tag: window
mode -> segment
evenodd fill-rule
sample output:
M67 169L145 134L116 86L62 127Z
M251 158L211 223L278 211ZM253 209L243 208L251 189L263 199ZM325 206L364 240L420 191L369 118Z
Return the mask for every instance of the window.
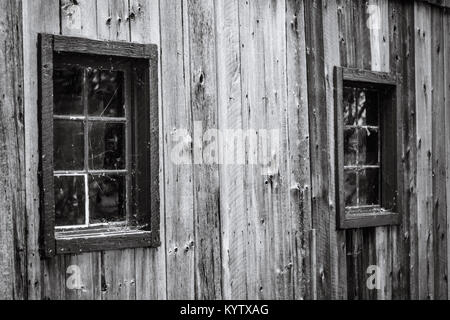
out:
M41 109L41 125L40 136L41 162L43 251L47 257L57 254L77 253L90 251L139 247L154 247L159 245L159 139L157 53L156 46L114 42L107 42L48 35L40 35L41 60L40 99Z
M398 211L400 199L398 189L400 166L397 157L400 143L397 124L401 116L397 103L398 77L385 73L342 68L336 68L335 76L336 94L336 178L338 213L338 226L343 229L370 227L399 224L401 219Z

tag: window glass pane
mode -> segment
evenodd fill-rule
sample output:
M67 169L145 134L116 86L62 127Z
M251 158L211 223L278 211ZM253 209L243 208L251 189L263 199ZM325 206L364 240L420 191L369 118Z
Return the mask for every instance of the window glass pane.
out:
M91 122L89 125L89 165L91 170L122 170L126 169L125 165L126 161L125 152L125 124L117 123Z
M379 146L378 131L374 129L359 128L359 144L358 165L379 165Z
M345 166L356 165L356 161L358 146L358 140L357 131L354 127L350 129L345 129L344 132L344 158L345 156L344 162Z
M123 93L123 87L124 77L122 72L116 71L108 71L96 69L88 69L89 98L88 108L90 116L111 117L124 117L125 115Z
M352 207L357 205L357 198L356 177L356 172L354 171L345 171L344 176L344 184L345 202L345 206L348 207Z
M55 206L55 212L56 226L68 226L85 225L85 195L84 176L77 176L75 177L55 177L54 182Z
M358 125L363 126L379 126L379 118L378 113L379 115L378 104L378 94L376 91L363 89L358 91Z
M83 68L76 66L69 66L65 68L59 68L54 70L54 115L83 115L84 111L83 104Z
M54 120L54 170L57 171L84 170L84 124L80 121Z
M344 119L344 125L349 126L356 125L356 105L355 90L352 88L345 87L343 92L344 98L344 113L343 111Z
M369 206L376 205L380 205L379 196L379 169L367 169L360 172L359 177L359 197L360 205L363 206L367 205Z
M126 180L124 176L113 175L109 176L105 175L91 175L89 179L89 190L90 212L90 224L104 223L125 221L126 193Z

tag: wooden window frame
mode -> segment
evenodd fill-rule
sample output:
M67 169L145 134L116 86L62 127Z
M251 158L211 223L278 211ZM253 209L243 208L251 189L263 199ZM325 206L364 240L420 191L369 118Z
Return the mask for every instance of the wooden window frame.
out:
M337 216L337 228L342 229L350 229L396 225L401 224L401 215L399 211L401 199L401 195L398 191L401 178L401 134L397 124L402 122L400 100L401 77L394 74L339 67L335 67L335 126L336 142L335 146L336 160L335 167ZM343 105L343 93L345 84L349 84L353 87L370 87L379 91L384 103L379 104L384 108L380 112L381 169L380 170L381 180L379 188L381 197L380 202L383 209L373 210L350 210L345 206L344 183L344 140Z
M41 155L40 166L41 203L41 249L43 257L50 258L58 254L79 254L85 252L145 247L154 248L160 246L160 227L159 126L158 78L158 49L156 45L149 45L121 42L101 41L55 35L39 34L39 84L40 128L39 143ZM136 217L128 222L127 228L115 228L109 226L59 232L55 227L55 201L54 197L53 128L54 115L53 74L55 59L62 54L68 56L72 55L84 60L96 61L100 64L111 65L115 63L129 63L131 75L130 84L125 84L132 90L130 99L131 129L127 128L131 148L130 171L134 173L130 178L133 191L132 205L127 204L127 216Z

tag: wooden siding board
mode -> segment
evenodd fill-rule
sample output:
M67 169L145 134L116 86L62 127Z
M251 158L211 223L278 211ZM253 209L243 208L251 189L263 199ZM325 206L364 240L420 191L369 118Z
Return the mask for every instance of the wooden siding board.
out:
M163 127L167 130L164 134L164 163L166 196L165 200L166 214L166 235L167 299L195 299L194 267L194 225L193 172L192 168L193 158L190 135L193 131L192 115L190 101L189 31L187 24L187 1L172 1L160 1L161 27L161 33L162 97L164 113L163 118ZM177 145L182 147L178 156L185 158L186 164L177 166L172 160L172 151Z
M257 6L258 2L251 2L239 1L241 64L242 97L243 113L243 124L244 130L256 130L261 128L261 116L264 112L255 112L251 110L263 110L262 104L264 95L263 73L264 69L262 57L263 50L262 46L263 32L260 23L261 13ZM247 240L246 256L247 294L247 299L261 299L270 288L270 278L265 281L264 268L268 266L266 262L262 244L265 225L261 223L265 220L264 204L262 199L264 180L259 169L249 163L253 159L257 159L258 148L246 146L244 181L245 207L247 218L246 224ZM254 143L258 143L253 136L249 138Z
M317 268L317 297L320 299L331 299L331 281L330 240L330 221L331 217L329 203L330 172L328 132L327 128L328 120L326 100L326 90L325 67L323 59L324 52L323 31L322 1L307 1L305 8L306 37L307 47L308 79L308 97L310 105L310 120L312 192L312 213L313 229L317 229Z
M415 135L413 123L410 119L414 114L414 102L411 106L410 100L415 98L414 90L409 87L411 80L411 74L414 78L414 70L410 66L414 61L414 57L411 57L410 50L413 50L411 32L414 32L413 27L408 21L413 15L413 5L399 1L394 1L389 3L390 35L390 43L391 51L390 60L391 70L402 77L399 90L398 99L402 121L401 132L398 134L402 141L400 146L399 155L401 155L401 167L399 180L399 192L401 203L397 204L402 217L402 223L397 234L393 236L393 254L392 258L393 262L392 299L408 299L410 295L410 261L408 253L410 246L409 228L410 226L410 209L411 197L410 180L415 174L412 169L413 165L412 163L413 159L410 149L415 146L415 142L411 147L410 137Z
M265 30L264 50L265 66L265 77L267 112L265 128L278 133L272 136L270 131L264 142L271 146L266 154L267 160L263 166L269 183L266 184L271 200L270 216L267 222L270 226L270 231L265 244L269 249L269 255L272 262L271 271L275 276L273 299L289 300L293 298L293 251L291 235L294 231L289 210L290 196L290 187L288 177L289 168L288 143L288 120L287 99L286 58L286 1L269 1L266 5L266 17L263 21Z
M229 141L231 134L233 138L244 140L241 80L241 64L239 18L239 1L219 0L215 6L216 20L217 62L217 72L219 129L234 131L221 137L219 148L223 151L221 158L224 164L220 168L220 200L222 252L223 299L247 299L247 274L246 270L247 220L244 195L244 183L243 179L244 171L243 164L239 163L239 157L244 155L242 149L234 150L234 142Z
M305 9L303 1L287 0L286 5L287 61L287 84L288 122L289 131L288 136L289 143L288 147L290 171L289 186L291 187L290 194L290 209L294 228L292 235L294 262L293 266L294 280L294 292L293 299L304 300L311 297L310 279L311 271L311 263L309 245L309 231L312 227L311 206L311 190L309 144L309 125L307 71L306 58L305 19Z
M40 208L40 192L38 180L39 160L40 159L38 137L39 137L38 118L38 33L59 33L60 28L59 17L59 1L55 0L47 1L38 0L34 1L27 0L23 1L24 41L24 67L26 74L24 85L25 131L25 162L26 180L25 187L27 191L26 201L27 223L27 258L28 262L27 266L28 282L28 299L37 300L41 299L41 293L45 294L49 292L44 289L49 287L43 284L46 278L42 275L49 272L45 270L47 265L41 262L39 250L40 246L39 238L40 232L40 216L39 212Z
M443 11L439 8L433 7L431 13L431 44L432 98L432 182L432 191L433 195L432 210L433 214L434 260L434 298L438 300L447 300L447 277L446 254L447 250L446 245L446 227L447 223L446 216L446 198L445 177L446 173L445 162L445 144L441 142L442 133L445 132L445 125L444 84L445 76L443 67L444 65L444 36L443 32L444 28Z
M194 157L194 226L196 251L195 252L195 265L196 277L195 290L197 299L221 299L222 295L221 288L221 253L219 191L219 179L218 162L221 152L218 148L218 137L208 130L217 130L218 126L217 86L216 67L215 16L213 1L204 1L200 2L188 1L189 31L191 82L191 105L194 124L202 127L198 132L193 133L201 135L194 143Z
M336 193L337 191L335 181L335 145L336 143L334 125L335 127L335 95L334 68L341 65L340 48L339 41L340 38L338 26L338 12L339 6L337 0L332 0L322 2L324 42L324 53L325 69L326 91L328 122L329 155L330 171L330 185L329 189L330 217L329 225L330 231L331 281L332 299L346 299L347 295L346 256L346 252L345 231L337 231L337 221L336 216L337 212Z
M24 165L25 161L24 146L24 128L23 117L24 113L23 96L24 67L23 63L22 1L7 1L0 3L0 19L3 23L0 27L0 40L2 44L0 70L0 139L1 143L0 164L2 175L0 182L1 193L0 202L0 272L2 276L0 282L0 299L6 300L19 299L25 299L27 295L26 252L25 226L26 222L25 212L26 200L24 191L25 177Z
M415 2L415 38L416 76L417 148L417 204L418 254L418 298L423 299L433 299L434 295L434 264L433 257L434 253L433 242L433 233L432 200L433 194L432 183L432 136L430 128L432 128L432 81L431 77L432 73L431 58L431 10L430 6L426 4Z
M446 210L447 224L446 228L447 240L447 287L448 291L446 296L450 298L450 287L448 284L448 277L450 266L450 239L449 235L450 229L450 206L448 202L450 198L450 14L448 11L444 13L444 44L443 49L444 53L444 99L445 107L444 105L445 113L445 142L446 164Z
M152 191L160 191L160 208L156 208L152 203L152 212L159 210L160 216L160 236L161 244L158 248L144 249L135 249L135 255L136 277L136 299L141 300L161 300L167 298L166 285L166 274L165 210L164 161L165 163L163 139L164 134L163 121L161 76L160 37L161 32L159 15L160 13L159 0L148 0L144 1L130 0L130 23L131 41L144 44L153 44L157 45L158 73L158 110L153 112L158 112L160 116L152 119L158 121L160 130L157 136L159 143L159 173L160 177L158 187ZM153 86L151 90L155 90Z

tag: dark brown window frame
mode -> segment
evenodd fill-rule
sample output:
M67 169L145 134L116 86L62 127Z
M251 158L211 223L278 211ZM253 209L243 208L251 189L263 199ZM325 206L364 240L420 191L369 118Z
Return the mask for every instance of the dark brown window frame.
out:
M396 225L401 224L401 215L399 211L401 199L401 195L398 191L400 182L401 160L400 152L402 143L397 124L402 121L400 100L401 77L393 74L355 69L335 67L335 126L336 142L335 146L336 160L336 182L337 228L342 229L349 229ZM380 113L381 145L381 181L380 185L381 191L381 210L354 210L350 211L345 207L344 186L344 146L343 93L345 84L357 87L371 87L380 91L383 101L381 105L383 108Z
M158 91L158 49L156 45L149 45L121 42L101 41L79 38L45 34L39 34L39 72L40 137L39 141L41 154L40 168L41 200L41 249L44 257L52 257L58 254L77 254L85 252L144 247L158 247L160 243L160 233L159 156L159 114ZM131 216L135 217L127 229L99 228L79 230L58 233L55 228L54 176L53 155L53 111L54 107L53 94L53 68L55 60L60 54L72 55L101 64L129 63L131 72L131 109L132 173L133 202Z

